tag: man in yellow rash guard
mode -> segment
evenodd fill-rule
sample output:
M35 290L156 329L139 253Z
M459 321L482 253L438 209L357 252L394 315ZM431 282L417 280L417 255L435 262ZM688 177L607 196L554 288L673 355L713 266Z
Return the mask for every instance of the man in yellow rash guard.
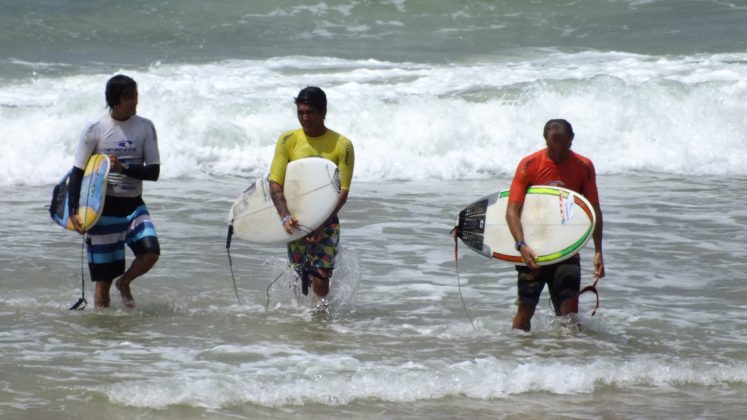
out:
M327 109L326 95L321 88L310 86L301 90L294 100L297 108L297 117L302 128L283 133L277 142L269 176L271 196L286 231L290 234L299 227L299 221L289 212L283 190L286 167L290 161L313 156L320 156L333 162L338 166L340 172L341 188L337 204L331 216L317 229L305 237L288 243L288 254L291 266L298 272L302 282L303 292L307 295L309 282L316 296L323 298L329 293L329 281L333 270L339 237L340 227L338 212L346 202L351 183L354 165L354 150L351 140L327 128L324 123Z

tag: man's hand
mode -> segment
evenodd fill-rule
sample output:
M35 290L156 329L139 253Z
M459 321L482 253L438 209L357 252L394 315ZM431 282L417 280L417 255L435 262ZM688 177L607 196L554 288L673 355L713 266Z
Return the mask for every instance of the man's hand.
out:
M295 229L297 229L299 224L298 220L293 216L289 215L285 220L283 223L283 227L287 234L293 234Z
M311 233L305 237L305 241L308 243L314 244L320 242L324 237L324 224L323 226L315 230Z
M539 270L539 267L536 262L537 256L535 252L527 245L525 245L520 248L519 252L520 252L523 262L525 262L530 269L534 271Z
M594 278L603 278L606 274L603 260L603 256L601 251L597 251L594 255Z
M81 234L85 233L84 232L82 227L81 224L79 215L76 213L69 216L69 219L73 226L74 230Z
M116 172L121 173L124 168L123 164L119 161L116 155L109 155L110 167L113 172Z

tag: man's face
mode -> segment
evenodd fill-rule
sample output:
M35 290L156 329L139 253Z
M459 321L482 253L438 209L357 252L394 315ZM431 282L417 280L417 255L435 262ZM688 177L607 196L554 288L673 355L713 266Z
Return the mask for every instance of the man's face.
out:
M138 103L138 93L136 89L132 94L128 95L123 95L120 99L119 103L112 108L113 112L124 119L126 119L136 114L137 107Z
M567 130L565 125L557 122L550 125L545 136L547 148L554 152L567 152L571 147L573 137Z
M304 103L297 104L297 116L300 124L306 134L313 136L318 136L324 133L324 120L325 116L324 113Z

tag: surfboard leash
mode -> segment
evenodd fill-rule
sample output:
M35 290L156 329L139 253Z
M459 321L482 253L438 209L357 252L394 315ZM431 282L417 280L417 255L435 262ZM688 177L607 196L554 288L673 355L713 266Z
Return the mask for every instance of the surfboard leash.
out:
M596 286L600 278L596 278L592 284L583 288L583 289L579 291L577 297L586 292L591 292L595 295L596 299L596 304L591 316L595 315L600 306L599 294Z
M229 264L230 271L233 285L238 304L241 305L241 301L239 295L235 278L234 271L232 265L232 259L230 254L230 250L231 240L233 233L233 225L229 223L226 241L226 248Z
M89 239L87 234L82 234L83 238L81 244L80 270L81 290L81 297L68 310L84 310L87 305L87 302L85 296L85 290L84 267L84 261L85 247L86 243L90 243L90 239Z
M84 262L85 246L86 244L91 245L90 237L88 236L87 232L82 234L80 265L81 293L81 297L68 310L84 310L87 305L87 301L85 298L85 287ZM90 194L89 192L91 188L90 183L88 186L89 190L86 194L83 218L87 221L87 213L89 209L89 202ZM74 217L74 215L70 215L70 217Z
M454 233L453 234L455 244L454 249L454 257L456 272L458 290L458 294L461 301L464 312L470 323L474 331L477 331L477 329L470 314L468 310L461 291L461 286L459 270L458 261L458 227L454 227L450 233Z
M228 229L226 241L226 248L230 271L234 290L237 301L240 306L241 302L239 295L231 258L230 251L231 240L234 233L233 224L229 224ZM281 277L283 273L281 273L268 285L267 290L267 294L268 298L265 307L267 309L269 302L269 290L276 281ZM310 234L313 230L308 227L303 225L299 225L298 229L303 231Z
M270 299L270 289L285 273L286 272L282 272L272 281L271 281L266 289L266 293L267 299L265 306L265 311L267 311L269 307Z

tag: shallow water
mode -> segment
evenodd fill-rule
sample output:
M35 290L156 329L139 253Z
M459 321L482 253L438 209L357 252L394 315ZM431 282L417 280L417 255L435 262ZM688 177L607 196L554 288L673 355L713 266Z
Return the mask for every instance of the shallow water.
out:
M104 411L113 418L254 417L342 416L433 417L559 416L578 417L737 417L746 407L740 396L747 389L745 289L742 270L744 233L737 228L747 220L737 188L747 180L641 175L599 177L605 220L605 254L608 275L600 284L602 309L591 318L592 298L582 297L581 332L552 315L548 305L540 304L529 335L511 331L515 285L513 268L460 247L460 284L466 306L478 329L474 332L458 297L452 240L448 233L460 207L509 181L505 179L443 182L358 184L342 216L344 255L334 281L331 313L314 314L308 302L294 298L287 275L270 288L271 305L266 309L269 282L285 270L283 247L262 248L235 239L231 249L241 305L236 301L225 251L225 213L246 182L236 177L201 181L162 181L146 186L146 199L162 240L163 256L155 269L133 285L138 309L67 311L79 292L79 237L46 222L46 188L4 188L1 194L12 199L2 208L3 236L11 245L1 256L4 291L0 300L0 362L3 371L0 410L4 418L60 416L67 419ZM589 247L582 252L583 283L590 283Z

